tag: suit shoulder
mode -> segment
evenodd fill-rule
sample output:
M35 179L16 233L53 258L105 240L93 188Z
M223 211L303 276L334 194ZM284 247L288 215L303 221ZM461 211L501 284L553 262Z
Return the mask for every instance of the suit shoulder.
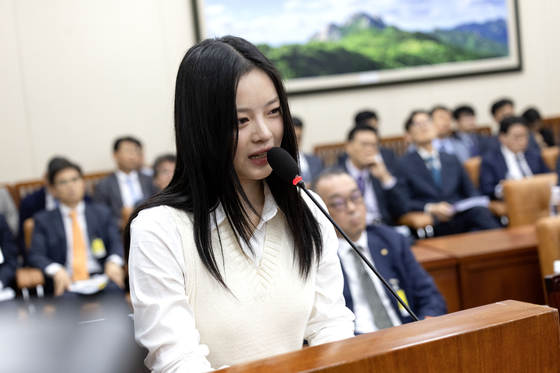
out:
M111 215L111 211L109 207L103 204L91 201L92 202L86 202L86 208L91 210L92 211L96 214L101 215Z
M39 223L44 223L48 224L57 214L60 214L58 209L53 209L55 210L46 211L48 210L42 210L38 212L33 215L33 218L36 224Z
M100 180L96 187L97 188L102 188L108 185L114 180L116 180L116 176L115 173L112 173Z
M388 226L380 225L368 225L366 229L368 233L368 235L388 240L399 240L402 236L392 228Z

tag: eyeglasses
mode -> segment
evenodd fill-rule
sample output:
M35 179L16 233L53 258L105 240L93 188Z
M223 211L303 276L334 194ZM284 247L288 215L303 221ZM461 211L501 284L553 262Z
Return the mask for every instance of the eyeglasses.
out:
M73 184L77 182L77 181L81 179L81 177L73 177L75 178L59 180L55 182L56 187L57 186L64 187L72 183Z
M336 198L331 201L328 206L333 209L340 212L347 210L348 206L348 201L352 202L355 206L363 201L363 197L361 192L359 191L355 191L348 197L343 198L343 197Z

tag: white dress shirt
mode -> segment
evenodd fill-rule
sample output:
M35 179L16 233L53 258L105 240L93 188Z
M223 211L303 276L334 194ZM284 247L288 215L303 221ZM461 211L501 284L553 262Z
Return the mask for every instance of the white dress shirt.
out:
M346 160L346 167L350 175L357 181L360 176L362 178L364 190L363 194L364 202L366 206L366 224L371 224L384 220L379 210L379 206L372 182L371 183L370 177L374 177L370 173L367 167L361 170L354 166L349 156ZM386 183L381 185L383 189L388 190L393 188L397 184L397 180L394 176ZM384 163L381 155L378 152L375 157L377 162Z
M128 174L127 174L120 170L115 172L118 183L122 201L123 203L123 207L134 207L136 202L143 199L143 193L141 185L138 174L136 170L132 171ZM132 190L130 189L132 184ZM130 178L130 182L128 181Z
M60 269L65 268L70 277L72 277L73 271L73 237L72 220L70 216L71 208L61 203L60 203L59 207L63 222L67 246L66 248L67 252L65 266L55 262L52 263L45 268L45 273L52 278ZM78 222L78 224L82 233L82 239L86 246L86 252L87 266L89 274L103 272L103 269L98 260L93 256L91 248L85 215L85 204L82 200L75 208ZM107 257L107 261L114 262L119 265L123 266L123 261L121 257L115 254Z
M147 355L146 361L154 362L153 371L160 372L166 367L172 367L165 372L205 372L213 370L206 358L209 352L208 346L200 344L200 337L196 327L194 313L185 294L186 270L181 238L175 220L163 206L143 210L131 224L131 242L129 263L131 294L133 305L139 297L145 302L157 304L157 309L135 308L135 333L137 341L144 346L158 346L156 353ZM323 255L316 274L315 295L313 310L304 335L311 336L319 340L332 340L353 337L353 314L345 306L343 294L343 278L337 253L338 241L333 227L323 215L315 215L320 226L323 239ZM265 182L265 201L261 220L250 241L254 252L254 256L241 240L241 246L246 255L258 266L263 256L264 237L267 223L278 211L278 207ZM218 226L225 217L220 205L216 210L216 218ZM148 331L165 328L166 332L158 335ZM168 340L169 330L172 329L173 340ZM216 225L212 223L212 230L216 229ZM134 269L142 267L142 271Z
M353 301L353 311L355 315L355 331L362 334L372 332L378 330L375 324L373 314L370 306L363 293L363 288L358 276L358 271L356 267L355 255L352 248L345 239L339 237L339 246L338 253L342 264L345 271L346 277ZM383 284L370 268L362 261L361 263L366 269L374 284L376 290L394 326L402 325L401 321L393 307ZM364 230L355 245L364 249L362 252L371 263L375 266L368 247L367 238L367 232Z
M510 150L505 146L501 145L500 149L504 157L507 167L507 171L505 177L506 180L520 180L525 177L532 176L533 174L527 162L523 152L515 153ZM495 196L501 199L503 196L503 185L499 183L495 186L494 191ZM519 162L517 161L517 157L519 157ZM521 169L521 168L523 168L523 173Z

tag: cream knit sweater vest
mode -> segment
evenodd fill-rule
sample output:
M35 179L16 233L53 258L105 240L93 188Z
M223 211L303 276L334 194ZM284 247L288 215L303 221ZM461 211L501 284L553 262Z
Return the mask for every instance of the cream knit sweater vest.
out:
M231 292L226 291L210 274L201 261L194 243L193 233L192 216L182 211L166 207L174 218L180 233L187 272L185 290L194 313L196 326L200 334L200 343L208 346L210 352L207 358L214 369L226 365L233 365L300 349L304 338L304 332L311 313L315 295L314 290L316 270L315 265L307 281L302 280L293 253L293 240L285 223L285 217L280 211L267 223L263 256L260 267L256 268L255 264L243 251L237 242L232 229L226 218L212 233L212 243L216 260L226 283ZM223 261L219 243L220 239L223 247Z

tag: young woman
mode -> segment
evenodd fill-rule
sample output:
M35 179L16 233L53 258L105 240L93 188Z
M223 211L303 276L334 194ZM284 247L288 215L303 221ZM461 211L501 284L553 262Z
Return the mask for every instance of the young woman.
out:
M173 179L165 190L148 201L133 214L125 233L125 247L129 248L128 261L136 340L149 350L146 366L156 372L200 372L300 349L305 338L311 346L353 336L353 315L345 306L342 294L343 279L336 251L338 244L334 229L315 207L290 184L283 181L273 173L266 157L269 148L281 146L296 159L297 145L285 91L277 70L256 47L243 39L228 36L218 39L203 41L189 50L181 63L176 81L175 120L177 163Z

